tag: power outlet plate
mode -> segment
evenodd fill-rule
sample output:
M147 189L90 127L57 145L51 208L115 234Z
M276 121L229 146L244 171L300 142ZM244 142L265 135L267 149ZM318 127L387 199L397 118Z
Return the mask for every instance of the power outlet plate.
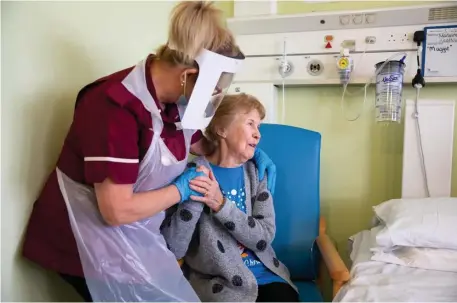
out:
M412 41L412 37L410 34L406 33L400 33L402 34L396 33L398 34L390 34L388 37L388 43L409 43Z

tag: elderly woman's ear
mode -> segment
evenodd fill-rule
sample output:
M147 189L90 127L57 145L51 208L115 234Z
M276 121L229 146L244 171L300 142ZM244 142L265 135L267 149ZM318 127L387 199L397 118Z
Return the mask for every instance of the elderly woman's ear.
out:
M221 138L226 138L227 134L226 136L226 131L222 130L218 130L217 133Z

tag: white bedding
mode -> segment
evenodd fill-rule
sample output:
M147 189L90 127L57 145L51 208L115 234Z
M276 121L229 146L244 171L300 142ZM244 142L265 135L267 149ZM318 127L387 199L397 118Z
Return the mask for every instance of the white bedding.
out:
M394 246L413 247L422 247L442 249L450 249L457 250L457 237L455 233L457 225L457 198L449 197L443 197L439 198L396 199L388 200L372 208L379 219L385 226L383 235L379 234L376 236L378 246L390 247Z
M373 236L370 230L365 230L351 237L353 242L350 256L353 263L351 269L351 280L339 292L334 299L334 302L457 302L457 273L450 272L420 269L375 261L371 261L372 252L369 250L372 246Z

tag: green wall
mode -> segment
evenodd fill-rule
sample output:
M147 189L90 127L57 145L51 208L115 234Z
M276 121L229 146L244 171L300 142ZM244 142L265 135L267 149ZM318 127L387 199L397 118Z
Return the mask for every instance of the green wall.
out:
M305 1L286 1L278 0L278 14L292 14L313 12L322 11L354 10L382 8L389 7L394 7L416 5L436 3L442 3L446 1L371 1L335 1L320 3L308 3ZM227 17L233 17L234 11L234 1L216 1L217 6L222 9Z
M348 122L343 118L340 105L342 91L340 87L317 87L286 88L286 124L297 126L317 131L322 134L321 191L321 204L322 214L327 218L330 236L335 239L343 257L347 260L346 245L349 236L369 226L372 215L371 207L387 199L400 197L401 193L403 138L403 124L383 126L374 123L374 91L369 89L367 97L367 107L362 117L354 122ZM426 2L393 2L370 1L363 2L309 3L297 1L281 1L277 7L280 14L302 13L314 11L347 10L425 4ZM421 92L421 98L457 99L457 85L437 85L427 84ZM351 98L347 94L345 98L350 107L346 114L352 118L358 111L363 100L363 92ZM454 150L452 195L457 197L457 139L454 139ZM217 2L228 18L233 16L233 1ZM414 98L414 90L406 83L402 99ZM281 107L279 103L278 112L281 117ZM455 123L455 134L457 134L457 123ZM283 94L279 93L279 101Z

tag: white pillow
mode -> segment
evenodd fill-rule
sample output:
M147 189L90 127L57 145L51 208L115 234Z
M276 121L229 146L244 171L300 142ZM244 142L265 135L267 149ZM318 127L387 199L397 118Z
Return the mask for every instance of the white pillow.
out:
M451 249L457 250L457 198L424 198L422 199L395 199L387 201L373 208L376 215L384 224L390 237L390 242L378 243L381 246L397 246L420 247Z
M371 231L373 241L371 250L374 251L380 250L385 251L391 251L395 247L392 241L388 228L385 225L381 224L383 225L378 225L372 228Z
M381 250L378 250L372 255L371 260L375 261L379 261L387 263L397 264L403 266L432 270L457 272L457 250L426 248L404 247L397 247L388 253Z
M381 225L379 225L370 229L370 239L371 237L370 249L371 253L370 258L372 261L376 261L423 269L444 271L457 272L457 250L429 248L422 248L399 246L392 246L390 240L387 228ZM379 246L379 244L384 244L383 246Z

